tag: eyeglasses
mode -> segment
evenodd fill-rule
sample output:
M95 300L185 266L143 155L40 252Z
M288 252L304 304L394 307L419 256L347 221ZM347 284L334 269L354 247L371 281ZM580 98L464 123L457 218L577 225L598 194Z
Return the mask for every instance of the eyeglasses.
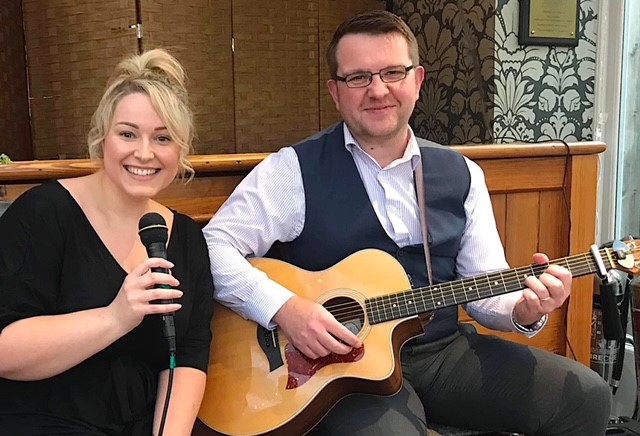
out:
M349 74L343 77L335 75L335 80L345 82L346 86L350 88L359 88L366 87L372 83L373 77L375 75L379 75L381 80L386 83L390 83L397 82L404 79L411 70L416 67L413 64L407 67L403 66L394 66L386 68L374 73L366 71Z

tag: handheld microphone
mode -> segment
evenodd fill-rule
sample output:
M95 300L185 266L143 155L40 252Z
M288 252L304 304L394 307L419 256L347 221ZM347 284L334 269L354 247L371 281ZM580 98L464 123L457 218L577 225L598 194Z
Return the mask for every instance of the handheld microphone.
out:
M166 246L168 238L168 229L164 218L158 213L151 212L142 216L139 222L139 235L141 240L147 251L149 258L158 258L167 259ZM164 334L168 342L170 353L176 353L176 337L174 319L173 313L163 314ZM169 274L169 270L165 268L156 267L151 268L152 272L159 272ZM165 304L171 303L174 301L170 299L168 300L160 300L156 303ZM167 285L160 285L161 288L170 289L171 287Z

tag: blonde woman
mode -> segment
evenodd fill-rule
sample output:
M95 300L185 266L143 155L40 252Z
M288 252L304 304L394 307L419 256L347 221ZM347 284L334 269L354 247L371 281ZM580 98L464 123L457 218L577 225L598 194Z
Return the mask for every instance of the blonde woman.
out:
M186 75L176 59L163 50L153 50L125 59L116 67L93 117L88 139L90 154L102 162L100 170L88 176L47 182L18 198L0 219L0 230L4 236L0 250L0 433L15 435L73 434L92 435L139 435L157 434L190 435L204 390L211 337L210 326L213 288L207 250L199 226L186 216L172 211L151 199L176 179L193 173L187 159L193 136L193 122L184 85ZM151 211L160 214L168 224L167 259L149 258L138 234L139 218ZM164 412L170 362L162 315L175 312L177 350L176 365L168 409ZM151 271L151 267L169 269L171 274ZM172 304L153 304L157 300L172 300Z

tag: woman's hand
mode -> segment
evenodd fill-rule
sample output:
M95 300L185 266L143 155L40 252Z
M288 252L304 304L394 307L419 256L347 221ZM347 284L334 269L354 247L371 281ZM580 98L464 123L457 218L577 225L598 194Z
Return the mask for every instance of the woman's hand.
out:
M160 268L171 269L174 265L166 259L152 258L146 260L136 267L125 279L116 297L108 307L113 317L117 320L118 324L129 331L138 326L146 315L153 314L164 314L174 312L181 308L180 303L153 303L157 300L168 300L181 298L183 292L177 289L167 289L162 286L176 288L180 282L170 274L151 271L151 268Z

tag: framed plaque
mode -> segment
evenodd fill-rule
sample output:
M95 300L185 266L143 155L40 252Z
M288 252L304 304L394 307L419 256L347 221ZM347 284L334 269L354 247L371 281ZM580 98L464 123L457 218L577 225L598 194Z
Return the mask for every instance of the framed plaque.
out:
M579 0L520 0L519 27L519 44L526 45L569 46L578 46Z

